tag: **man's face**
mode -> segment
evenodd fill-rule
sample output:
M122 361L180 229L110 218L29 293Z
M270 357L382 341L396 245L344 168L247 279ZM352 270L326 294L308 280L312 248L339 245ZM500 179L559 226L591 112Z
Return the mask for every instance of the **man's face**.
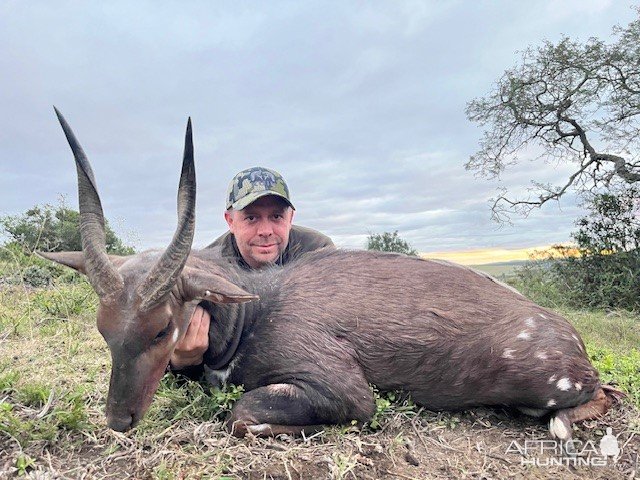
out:
M269 195L260 198L242 210L237 211L233 210L225 211L225 218L231 232L234 236L239 250L243 258L250 267L257 268L274 263L287 246L293 217L293 211L283 199L273 195Z

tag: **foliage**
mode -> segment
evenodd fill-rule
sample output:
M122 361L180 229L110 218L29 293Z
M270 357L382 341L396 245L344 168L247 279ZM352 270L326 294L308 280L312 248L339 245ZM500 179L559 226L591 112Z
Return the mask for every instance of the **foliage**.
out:
M46 251L78 251L82 250L79 222L79 212L66 207L63 201L56 207L49 205L37 205L20 215L0 217L0 227L5 235L10 239L8 243L21 246L28 253L32 253L37 250ZM115 254L126 255L135 253L133 248L125 245L121 239L117 237L105 220L105 231L107 252Z
M540 259L519 270L518 275L524 295L536 297L547 297L546 303L565 303L577 307L594 307L640 309L640 223L637 213L637 203L640 198L640 192L635 186L616 193L606 193L593 196L588 202L589 214L577 221L578 230L571 235L576 242L576 247L556 246L550 251L542 253Z
M587 345L590 358L594 365L599 371L601 378L604 383L614 383L623 390L628 393L631 399L640 405L640 371L638 367L640 364L640 350L633 350L625 355L621 355L616 351L611 348L603 347L591 347Z
M210 421L214 419L223 419L244 392L243 386L227 385L223 389L215 388L210 385L193 381L186 381L182 378L170 375L163 378L154 399L153 403L138 428L138 432L143 435L150 430L154 430L163 425L169 427L176 422L184 419L204 421Z
M87 421L85 405L84 391L80 388L74 391L65 390L58 392L44 385L27 383L20 388L14 388L12 394L0 401L0 437L3 433L12 437L24 447L35 441L55 442L63 434L70 431L90 431L91 427ZM6 400L12 397L16 399L11 403ZM34 407L41 411L34 415Z
M615 191L594 195L586 204L589 210L588 216L579 219L577 223L579 230L573 235L582 255L594 255L632 252L640 248L640 216L640 187L633 186L616 192Z
M493 216L500 221L513 212L524 214L550 200L558 200L571 188L580 192L621 183L629 184L640 181L640 164L638 156L640 141L640 68L640 17L625 27L614 29L614 41L610 44L594 37L583 43L565 37L556 43L545 41L541 46L528 48L516 66L505 71L489 94L468 103L466 112L469 119L486 128L479 149L469 160L465 167L491 178L499 177L507 167L536 153L540 161L575 164L573 172L563 185L549 185L534 182L528 198L512 199L504 189L493 201Z
M376 405L376 410L372 418L367 424L368 428L372 430L377 430L381 428L385 422L387 417L399 413L411 415L415 415L417 411L416 405L407 394L401 391L385 391L381 392L376 386L370 384Z
M85 282L84 277L76 271L42 258L36 255L31 253L15 242L11 242L3 246L0 246L0 285L5 284L34 287L38 288L51 286L57 281L65 283L81 283Z
M385 232L381 234L370 234L367 238L367 249L388 252L402 253L408 255L417 256L417 251L410 246L408 242L399 237L397 230L392 233L390 232Z

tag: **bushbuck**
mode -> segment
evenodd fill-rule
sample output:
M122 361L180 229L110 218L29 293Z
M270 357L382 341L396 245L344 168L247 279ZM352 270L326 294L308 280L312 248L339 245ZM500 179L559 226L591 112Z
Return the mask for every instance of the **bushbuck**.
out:
M463 409L479 405L513 407L533 416L548 415L551 434L563 440L571 438L571 423L604 414L618 395L616 390L601 384L577 331L561 316L535 304L511 288L482 273L451 263L371 251L324 250L308 254L285 266L246 272L214 249L191 251L194 229L196 187L191 125L189 118L178 195L178 226L168 249L120 257L106 254L103 212L92 169L82 149L61 113L56 112L76 160L83 252L41 253L45 257L85 273L99 297L97 324L111 351L112 367L106 412L108 427L122 432L136 425L149 406L177 341L184 335L194 306L203 301L211 316L210 346L203 359L208 380L244 385L245 392L234 407L225 425L235 436L310 432L322 425L369 420L376 409L370 383L384 390L401 389L409 393L416 403L429 409Z

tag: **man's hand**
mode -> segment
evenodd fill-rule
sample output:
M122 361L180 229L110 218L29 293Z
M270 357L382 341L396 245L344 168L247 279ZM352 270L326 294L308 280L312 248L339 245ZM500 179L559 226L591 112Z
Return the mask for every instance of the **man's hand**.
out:
M210 316L202 307L197 306L192 314L188 328L183 338L179 340L173 353L170 360L171 368L178 370L191 366L203 363L203 355L207 350L209 343L209 334Z

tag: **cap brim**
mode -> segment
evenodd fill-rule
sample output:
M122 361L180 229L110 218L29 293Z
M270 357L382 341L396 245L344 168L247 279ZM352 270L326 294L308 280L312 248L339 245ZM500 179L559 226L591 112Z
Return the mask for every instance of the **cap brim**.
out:
M271 195L279 197L283 199L291 208L295 210L295 208L288 198L281 194L277 192L269 190L265 190L263 191L250 193L241 199L231 205L230 209L231 208L235 210L241 210L245 208L260 198Z

